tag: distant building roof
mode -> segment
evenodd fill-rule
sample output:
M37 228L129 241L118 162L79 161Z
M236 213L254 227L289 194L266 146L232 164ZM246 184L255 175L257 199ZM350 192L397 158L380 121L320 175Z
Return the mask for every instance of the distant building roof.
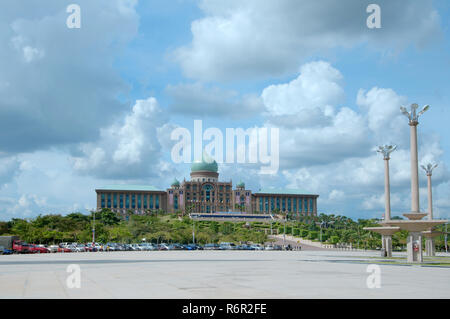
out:
M175 178L171 184L171 186L180 186L180 182Z
M261 189L254 193L255 194L278 194L297 195L308 195L308 192L304 192L303 190L293 189Z
M200 161L201 160L194 161L191 165L191 172L203 171L218 172L218 165L216 161L204 152L202 156L202 160Z
M129 185L121 184L119 185L109 185L102 187L98 188L98 190L115 190L134 191L164 191L153 186L147 185Z
M245 183L241 181L235 186L242 188L245 188Z

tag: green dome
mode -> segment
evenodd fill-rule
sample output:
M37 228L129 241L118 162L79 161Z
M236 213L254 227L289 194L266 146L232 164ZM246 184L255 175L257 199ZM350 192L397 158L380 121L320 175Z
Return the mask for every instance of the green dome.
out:
M245 183L241 181L237 184L237 187L241 188L245 188Z
M175 178L172 183L171 185L172 187L176 186L180 186L180 182Z
M218 172L218 166L217 162L205 154L203 154L203 156L202 161L194 161L191 165L191 172L202 171Z

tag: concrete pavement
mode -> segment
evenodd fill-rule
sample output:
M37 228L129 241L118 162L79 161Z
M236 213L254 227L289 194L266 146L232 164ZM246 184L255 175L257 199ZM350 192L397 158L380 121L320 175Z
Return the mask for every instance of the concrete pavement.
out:
M156 251L152 252L107 252L0 256L0 298L228 298L446 298L450 297L450 268L391 265L380 265L381 288L369 289L366 283L370 274L367 270L368 263L374 263L378 254L361 252L309 251ZM71 274L66 271L69 264L80 265L81 288L68 288L66 281Z

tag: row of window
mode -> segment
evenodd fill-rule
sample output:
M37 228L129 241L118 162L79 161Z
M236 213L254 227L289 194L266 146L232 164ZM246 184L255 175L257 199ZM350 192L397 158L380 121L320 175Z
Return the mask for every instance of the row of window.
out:
M192 186L192 190L195 191L197 191L197 184L193 184ZM224 189L224 185L218 185L219 191L223 191ZM188 190L190 190L191 189L190 184L186 184L185 188ZM228 191L231 189L230 185L226 185L225 190ZM199 188L201 188L200 186Z
M314 199L310 198L299 199L297 198L293 198L267 197L259 197L259 210L262 212L267 212L272 211L276 209L283 211L298 212L308 212L312 213L314 210ZM268 209L270 204L270 210Z
M105 193L100 194L101 199L100 206L102 208L113 208L150 209L160 209L160 195L146 194L135 194Z

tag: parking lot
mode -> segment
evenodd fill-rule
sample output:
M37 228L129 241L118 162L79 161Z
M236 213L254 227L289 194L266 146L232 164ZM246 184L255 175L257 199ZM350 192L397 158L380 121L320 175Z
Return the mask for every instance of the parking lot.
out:
M0 256L0 298L448 298L450 294L450 268L397 265L380 265L380 288L368 288L367 281L371 273L367 272L368 264L377 262L374 253L358 252L313 251L204 251L129 251L59 254L33 254ZM79 288L73 286L73 269L79 269Z

